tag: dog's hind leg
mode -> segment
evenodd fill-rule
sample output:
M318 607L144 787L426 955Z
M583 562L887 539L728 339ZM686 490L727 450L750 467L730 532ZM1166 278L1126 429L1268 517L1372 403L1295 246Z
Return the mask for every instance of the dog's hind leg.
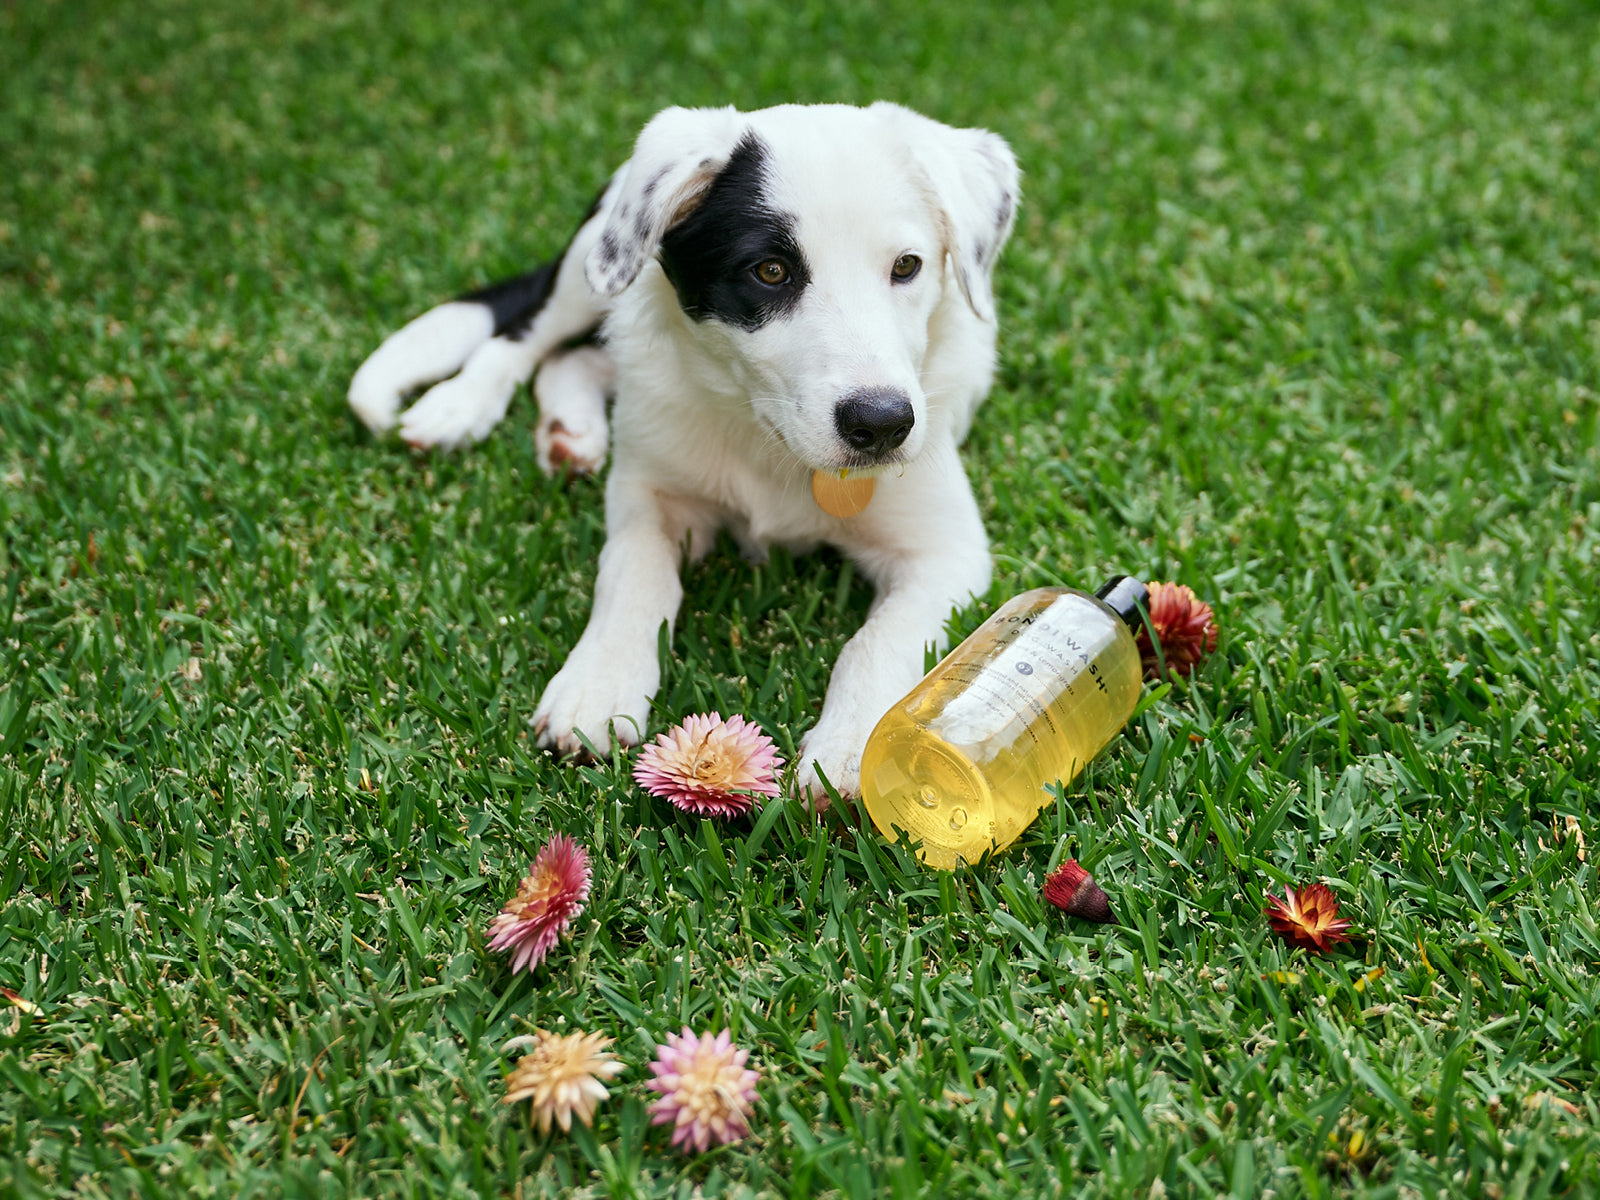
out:
M458 374L432 387L400 417L400 433L404 441L416 448L437 447L451 449L482 440L503 417L518 387L527 381L541 358L539 346L506 336L494 336L472 352Z
M518 386L526 382L546 355L595 331L609 304L591 290L583 275L584 260L600 234L601 210L598 202L561 256L537 270L432 309L386 339L354 375L348 396L355 413L377 434L391 429L404 396L420 385L442 379L398 419L402 435L411 445L453 447L483 438L503 416Z
M413 446L450 448L482 439L502 418L518 387L527 382L541 361L567 343L592 334L605 312L604 302L590 288L584 276L584 260L599 234L599 218L590 216L560 259L541 270L549 275L543 282L531 278L517 305L507 304L505 319L498 319L494 336L470 354L456 376L434 386L400 417L401 436ZM492 289L478 302L488 304L496 289Z
M614 368L604 349L597 345L585 345L544 359L534 380L534 390L540 413L535 435L537 461L546 474L561 471L577 474L593 474L604 463L608 442L606 401L614 386Z

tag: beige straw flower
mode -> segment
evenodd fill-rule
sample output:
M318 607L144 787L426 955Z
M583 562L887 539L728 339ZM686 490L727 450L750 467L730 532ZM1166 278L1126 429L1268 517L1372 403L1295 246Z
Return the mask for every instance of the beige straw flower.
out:
M625 1065L606 1050L613 1039L600 1035L577 1032L563 1036L539 1028L534 1035L536 1042L533 1052L520 1059L506 1079L504 1103L511 1104L527 1098L531 1101L530 1119L537 1122L540 1132L548 1134L553 1119L564 1132L569 1132L574 1113L586 1127L591 1125L595 1106L609 1094L601 1080L611 1080L625 1070Z

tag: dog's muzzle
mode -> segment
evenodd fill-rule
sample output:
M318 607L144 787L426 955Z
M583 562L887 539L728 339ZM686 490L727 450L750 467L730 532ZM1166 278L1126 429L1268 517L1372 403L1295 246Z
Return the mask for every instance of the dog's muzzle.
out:
M844 442L853 449L875 460L881 460L905 441L915 423L914 410L909 397L901 390L889 388L871 388L849 393L838 402L835 409L835 425Z

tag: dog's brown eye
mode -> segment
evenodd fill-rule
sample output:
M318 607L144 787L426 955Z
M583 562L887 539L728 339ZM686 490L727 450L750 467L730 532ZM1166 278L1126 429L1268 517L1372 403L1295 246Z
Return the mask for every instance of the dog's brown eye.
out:
M769 286L776 286L785 282L789 274L787 266L779 260L771 259L760 263L753 269L755 275L760 282Z
M894 280L900 282L905 282L915 277L923 261L918 256L911 254L903 254L894 262L891 273Z

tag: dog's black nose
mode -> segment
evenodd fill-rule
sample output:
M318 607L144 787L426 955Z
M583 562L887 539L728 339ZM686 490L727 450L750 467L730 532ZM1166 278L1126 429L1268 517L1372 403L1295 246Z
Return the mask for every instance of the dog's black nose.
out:
M856 450L876 458L880 458L903 443L914 425L914 411L909 397L900 390L888 388L861 389L848 394L837 403L835 411L836 428L846 443Z

